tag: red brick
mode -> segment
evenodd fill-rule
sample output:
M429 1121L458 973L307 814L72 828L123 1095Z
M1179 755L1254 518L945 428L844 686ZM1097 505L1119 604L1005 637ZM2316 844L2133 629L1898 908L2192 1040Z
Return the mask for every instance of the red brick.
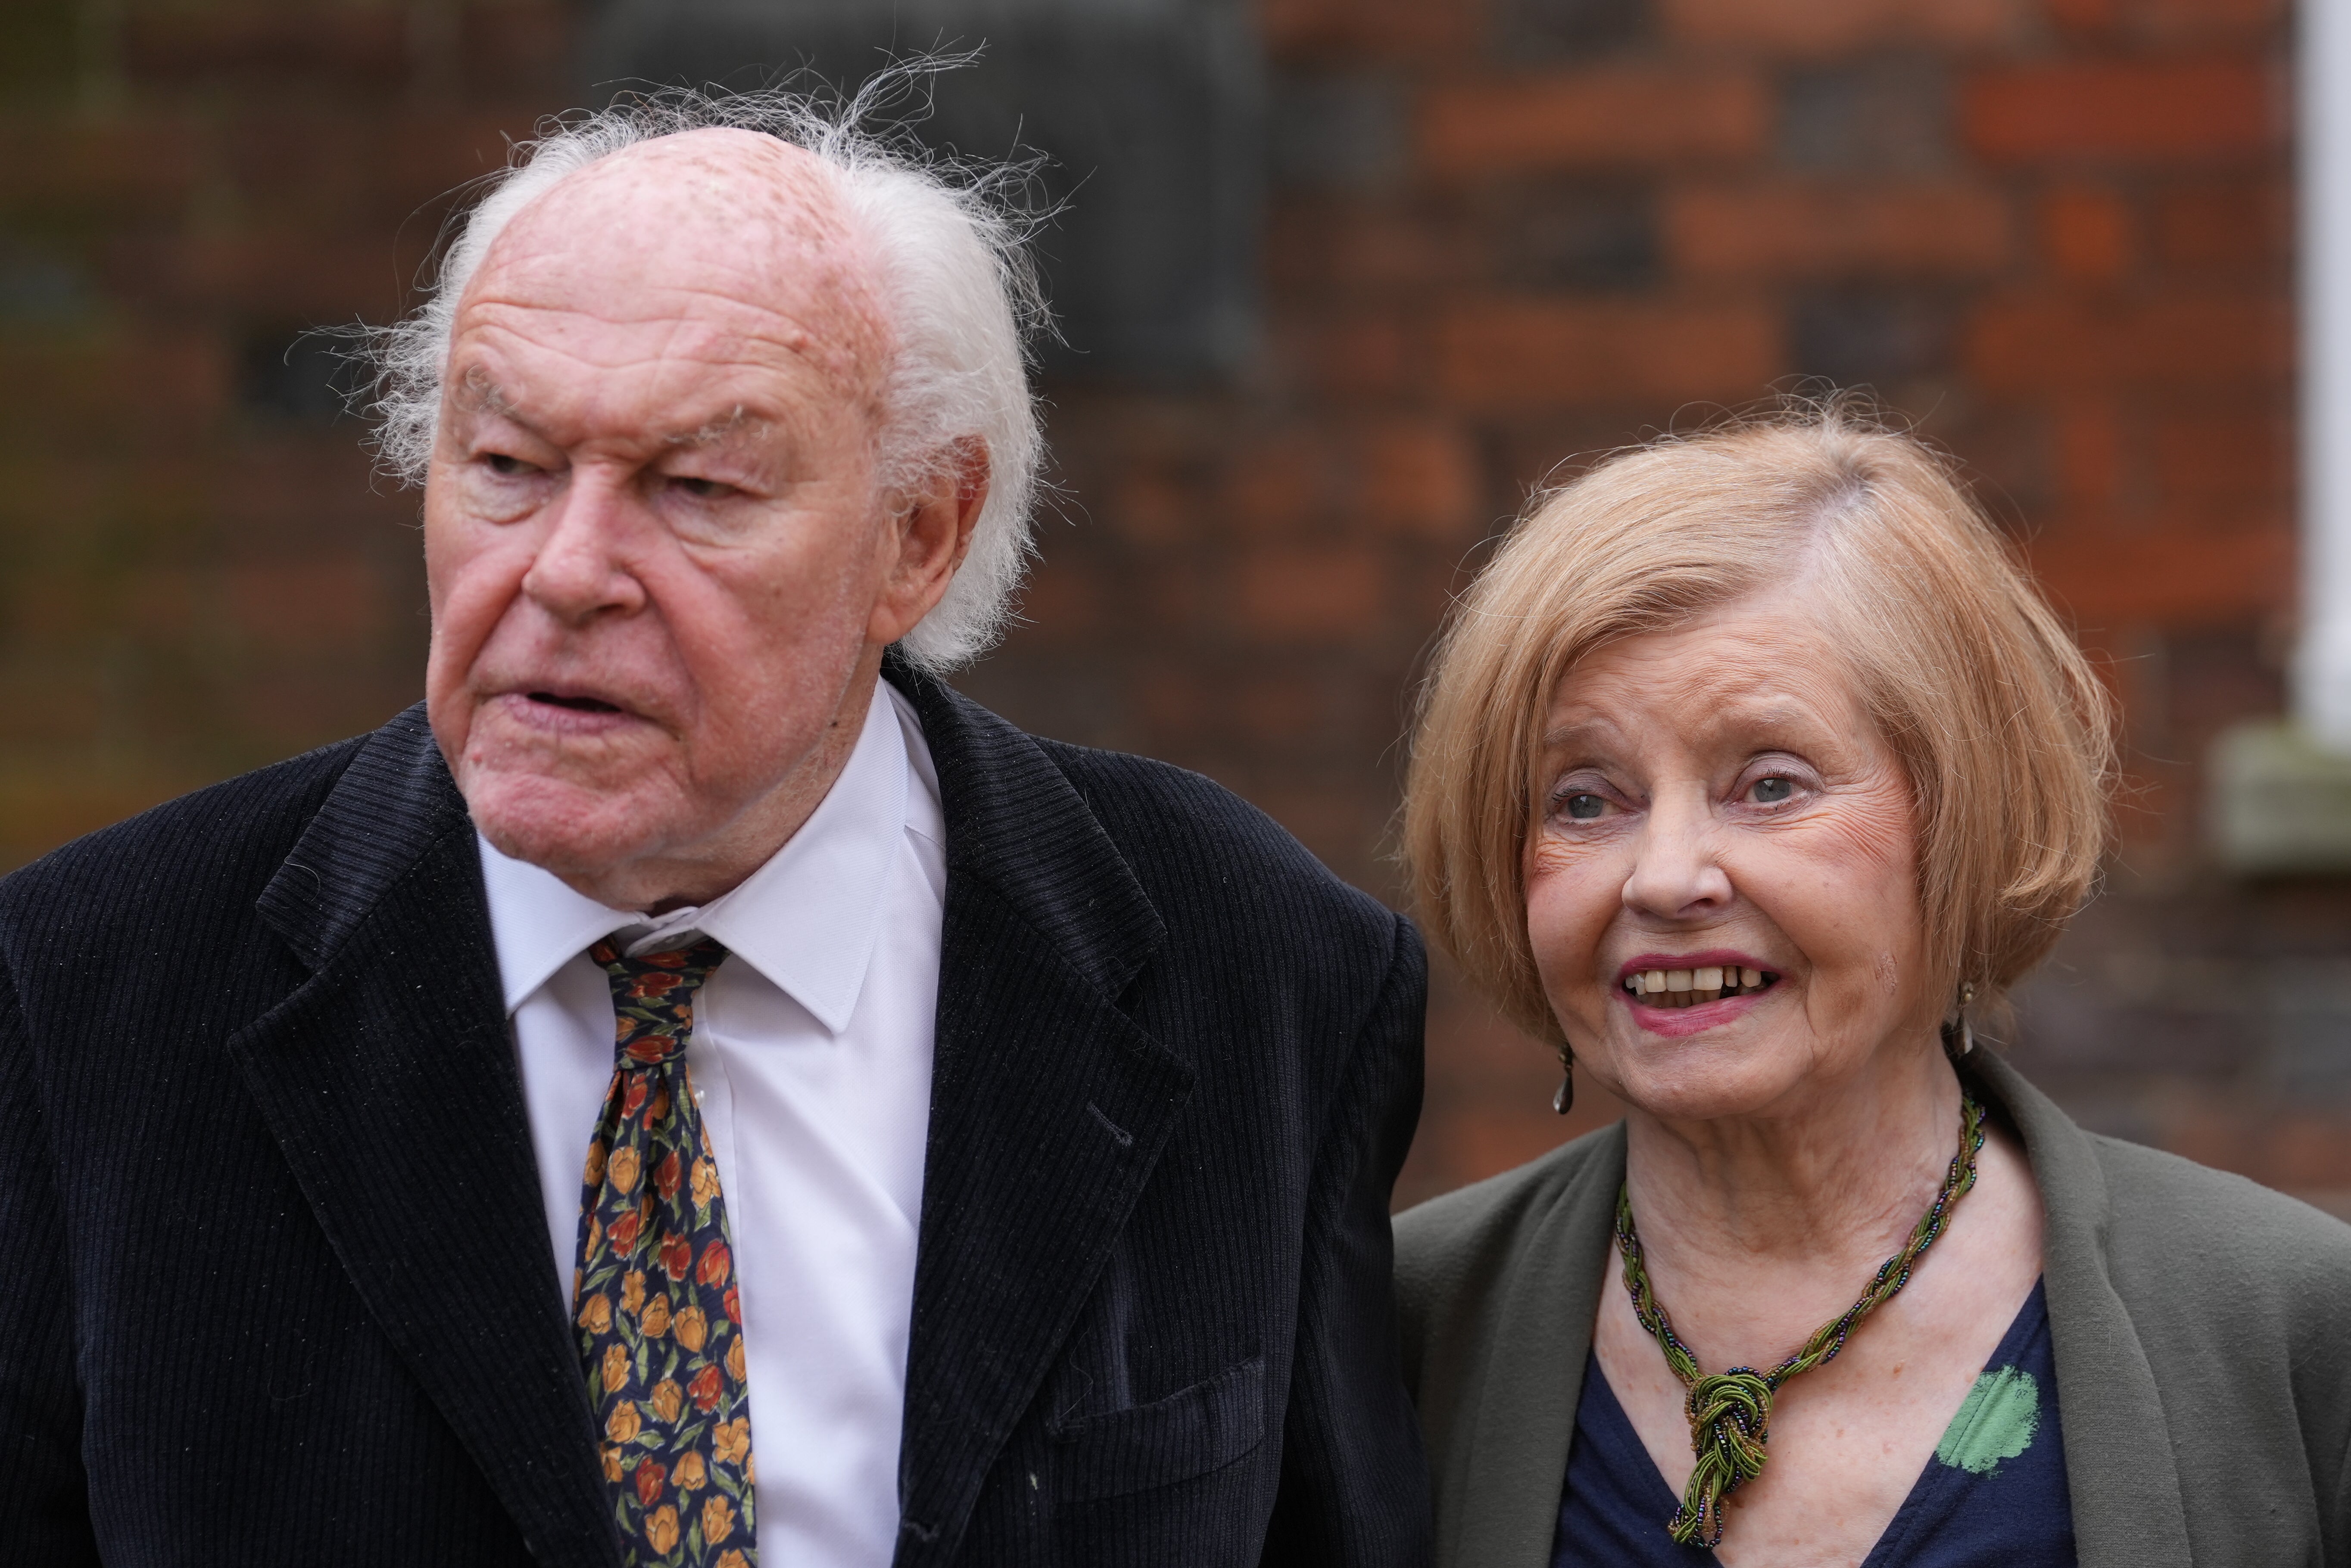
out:
M1440 320L1436 351L1437 385L1445 394L1471 409L1513 412L1530 405L1654 404L1661 400L1719 400L1743 402L1761 396L1785 368L1781 323L1774 313L1756 304L1661 301L1625 303L1497 300L1458 306Z
M1448 422L1398 418L1383 421L1358 435L1347 467L1353 484L1344 504L1349 516L1379 529L1438 540L1454 539L1475 525L1480 488L1478 458L1467 436Z
M2084 627L2106 628L2143 623L2178 628L2242 623L2293 604L2296 541L2293 529L2279 518L2263 524L2224 530L2210 524L2170 524L2147 528L2097 523L2062 523L2026 545L2032 566L2064 611Z
M1143 468L1120 476L1106 512L1108 520L1122 535L1147 544L1173 544L1193 535L1206 509L1194 492L1170 475Z
M2099 286L2113 285L2131 268L2135 249L2133 215L2123 197L2109 187L2077 182L2063 184L2044 193L2039 207L2044 252L2053 271L2069 281Z
M2107 303L2037 296L1998 298L1979 308L1967 327L1963 358L1968 370L1990 392L2041 395L2053 390L2170 386L2202 389L2274 382L2290 371L2294 342L2292 313L2285 300L2256 294L2167 296L2151 300Z
M1174 635L1189 637L1222 607L1223 595L1212 590L1207 566L1196 557L1162 556L1151 562L1151 569L1142 576L1144 608L1148 621Z
M2283 34L2289 14L2287 0L2128 0L2132 30L2140 36L2167 43L2206 42L2220 39L2255 38Z
M370 560L361 556L297 562L243 563L225 570L222 599L228 616L249 642L262 647L310 653L369 643L381 635L388 623L388 587Z
M1465 51L1475 42L1480 23L1477 6L1460 0L1263 0L1259 20L1267 48L1278 60L1333 55L1422 62L1431 55L1442 56Z
M2043 0L2050 18L2062 32L2077 36L2093 36L2105 34L2113 29L2120 18L2121 0Z
M1660 8L1667 31L1677 38L1698 45L1784 55L1816 56L1848 52L1891 44L1967 49L1995 46L2017 37L2027 18L2027 0L1663 0Z
M1458 286L1471 276L1474 251L1467 223L1440 222L1426 214L1386 204L1303 201L1281 203L1273 213L1265 252L1269 284L1277 291L1325 298L1331 292L1390 293Z
M99 769L61 765L53 761L39 770L39 776L13 778L0 784L0 862L21 864L63 843L169 799L207 780L200 774L162 764L125 778L120 766Z
M382 150L384 186L396 199L418 203L444 194L456 185L506 167L509 140L526 140L535 134L540 116L560 103L521 101L499 107L455 109L436 114L411 113L397 119Z
M1968 81L1961 95L1961 121L1967 140L1981 155L2005 162L2085 157L2142 161L2240 159L2273 151L2283 136L2284 114L2281 78L2260 61L2224 58L2131 62L2100 61L1986 71Z
M2182 271L2207 274L2240 274L2280 271L2291 264L2294 237L2294 202L2291 192L2281 180L2201 182L2171 187L2158 197L2154 211L2154 248L2162 264Z
M1262 533L1294 531L1320 520L1326 507L1326 451L1305 431L1290 430L1253 441L1240 448L1225 477L1217 519L1241 530Z
M1276 670L1259 671L1239 679L1222 689L1220 707L1236 736L1260 750L1276 753L1296 751L1302 741L1311 741L1328 725L1328 704L1324 683L1298 672Z
M1432 171L1449 176L1472 176L1512 171L1661 167L1748 159L1762 150L1770 133L1772 108L1764 83L1754 72L1729 66L1623 67L1530 77L1486 78L1452 83L1431 90L1423 103L1419 130L1422 162Z
M2151 445L2151 464L2159 496L2166 502L2232 504L2282 500L2293 491L2293 441L2284 411L2215 410L2168 414L2155 422Z
M2057 488L2060 503L2072 511L2096 511L2115 506L2126 484L2126 437L2122 419L2110 400L2095 400L2072 403L2056 410L2053 420Z
M290 226L256 232L201 234L174 244L119 254L110 270L126 296L174 302L195 299L267 319L332 321L358 315L381 320L407 304L406 280L394 268L382 237L356 234L332 234Z
M1136 678L1133 689L1135 704L1147 731L1149 742L1145 749L1158 754L1188 747L1206 735L1213 706L1200 673L1187 664L1176 670L1158 664L1145 670Z
M1408 391L1419 378L1426 349L1417 322L1396 311L1364 311L1318 320L1295 317L1275 323L1276 358L1301 377L1319 396L1343 404L1386 398Z
M1236 566L1234 607L1239 628L1269 640L1355 641L1379 629L1385 610L1386 563L1384 553L1362 543L1339 545L1266 546L1248 552Z
M388 86L406 78L413 63L408 7L255 6L234 8L185 11L142 8L132 11L124 25L120 54L126 69L136 80L174 83L230 77L277 83L308 79L344 85Z
M2193 1159L2280 1187L2302 1189L2339 1205L2351 1185L2351 1117L2298 1109L2281 1115L2273 1105L2233 1105L2206 1096L2179 1102L2174 1121L2165 1131L2164 1145Z
M547 88L562 90L576 50L576 20L566 5L543 3L467 5L459 21L461 58L468 78L495 90L509 90L531 77L544 78Z
M0 201L12 206L69 207L100 213L112 223L170 209L185 199L201 174L200 141L193 126L167 115L60 121L54 114L12 116L0 121Z
M1884 183L1875 184L1687 187L1671 193L1665 202L1663 223L1667 254L1674 268L1690 275L1773 278L1865 275L1965 275L1991 272L2006 262L2011 247L2010 202L1999 190L1966 183Z
M1107 628L1103 588L1097 573L1065 556L1049 556L1029 580L1017 605L1024 640L1029 646L1060 647L1100 638Z

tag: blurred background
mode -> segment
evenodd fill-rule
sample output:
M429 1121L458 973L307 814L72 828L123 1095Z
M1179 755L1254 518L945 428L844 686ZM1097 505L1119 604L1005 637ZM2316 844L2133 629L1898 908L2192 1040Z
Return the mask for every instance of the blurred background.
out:
M897 49L987 42L984 63L945 82L925 136L977 156L1046 151L1038 195L1066 206L1042 241L1067 338L1044 357L1057 487L1019 629L959 684L1026 727L1198 767L1269 809L1346 877L1393 898L1389 841L1412 680L1450 598L1531 488L1569 460L1750 402L1801 376L1860 386L1969 464L2126 704L2131 781L2106 890L2022 999L2013 1058L2085 1121L2351 1210L2351 879L2286 863L2250 877L2210 846L2209 749L2229 728L2283 711L2296 623L2294 18L2283 0L7 0L0 41L0 867L193 786L375 725L419 696L425 624L414 497L373 476L323 324L388 321L407 306L457 186L495 168L544 114L607 99L622 78L756 83L796 65L853 81ZM1592 1089L1570 1119L1549 1113L1557 1064L1440 971L1431 1023L1428 1107L1400 1202L1517 1164L1613 1114Z

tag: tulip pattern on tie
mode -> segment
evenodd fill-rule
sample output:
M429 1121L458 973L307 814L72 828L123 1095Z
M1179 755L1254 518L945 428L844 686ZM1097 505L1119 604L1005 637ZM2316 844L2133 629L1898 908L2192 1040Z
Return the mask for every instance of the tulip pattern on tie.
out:
M728 950L707 939L688 948L627 959L606 940L589 953L610 975L617 1013L616 1070L587 1153L574 1293L579 1344L601 1437L603 1476L630 1568L755 1568L754 1470L741 1316L725 1206L684 1060L696 992Z

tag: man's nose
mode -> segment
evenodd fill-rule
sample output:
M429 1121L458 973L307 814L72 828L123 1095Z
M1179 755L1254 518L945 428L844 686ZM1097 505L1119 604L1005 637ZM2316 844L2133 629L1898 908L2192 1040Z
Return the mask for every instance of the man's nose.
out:
M1708 914L1727 905L1733 895L1730 881L1719 860L1719 827L1703 790L1677 790L1656 796L1641 833L1635 865L1623 889L1623 901L1629 910L1660 920L1682 920Z
M524 594L560 622L578 627L605 613L632 613L645 604L645 589L630 566L624 549L643 525L641 502L622 475L594 466L575 467L548 513L539 545L521 585Z

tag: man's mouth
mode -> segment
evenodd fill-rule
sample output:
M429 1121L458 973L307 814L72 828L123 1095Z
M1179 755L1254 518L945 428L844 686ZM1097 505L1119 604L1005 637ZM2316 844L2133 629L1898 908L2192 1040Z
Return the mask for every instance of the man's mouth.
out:
M563 708L576 711L596 713L617 713L622 711L617 705L591 697L538 691L527 693L530 701Z

